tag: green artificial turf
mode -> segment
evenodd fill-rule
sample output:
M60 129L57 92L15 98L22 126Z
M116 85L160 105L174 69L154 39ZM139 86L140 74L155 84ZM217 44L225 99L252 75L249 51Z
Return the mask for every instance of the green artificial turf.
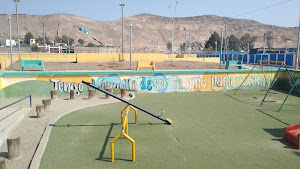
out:
M158 113L162 107L165 111L163 118L171 118L175 124L168 125L138 110L138 125L133 124L135 115L130 111L129 118L129 134L136 142L136 162L131 162L131 143L123 138L115 141L115 163L110 163L110 141L121 132L120 111L126 104L120 103L99 106L74 112L61 118L55 125L53 129L41 163L41 169L63 169L70 168L74 169L113 168L139 169L146 168L185 168L189 169L194 168L229 168L252 168L266 169L283 168L300 168L300 152L284 143L282 139L285 126L300 123L300 112L299 97L290 96L281 112L276 112L287 94L278 92L268 96L267 101L262 107L258 106L266 91L239 91L235 96L232 91L227 92L204 92L182 93L152 94L139 94L132 102L154 113Z

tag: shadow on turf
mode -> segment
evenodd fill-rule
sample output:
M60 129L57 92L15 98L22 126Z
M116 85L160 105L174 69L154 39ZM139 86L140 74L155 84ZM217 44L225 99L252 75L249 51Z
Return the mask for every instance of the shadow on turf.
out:
M277 137L283 137L284 129L285 128L276 128L274 129L262 129L265 131L272 135L272 136Z
M86 124L78 124L74 125L70 124L63 125L49 124L49 126L56 127L80 127L84 126L89 127L95 127L100 126L98 127L107 126L112 126L110 125L113 124L115 125L119 125L117 124L111 123L111 124L107 124L103 125L96 125L90 124L92 125Z
M224 94L227 96L239 102L244 103L249 105L256 106L256 104L250 104L249 102L245 102L238 99L234 97L229 95L230 94Z
M260 109L256 109L257 111L270 117L284 124L289 126L290 124L287 123L269 114L265 112Z

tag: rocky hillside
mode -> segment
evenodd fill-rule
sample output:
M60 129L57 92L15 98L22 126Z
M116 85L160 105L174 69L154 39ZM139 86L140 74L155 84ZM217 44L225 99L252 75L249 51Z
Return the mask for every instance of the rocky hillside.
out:
M44 22L46 26L46 33L52 40L52 36L58 35L61 36L64 34L73 38L74 38L76 43L78 39L83 39L86 43L91 42L97 45L96 39L105 44L112 44L115 46L121 46L121 19L113 21L96 21L88 18L66 14L55 14L53 15L19 15L20 31L20 35L23 36L28 32L32 32L35 37L42 36L43 30L42 22ZM227 20L228 26L227 36L233 34L238 37L239 37L249 32L252 36L258 36L256 44L255 42L255 47L263 47L263 34L267 31L273 31L276 39L274 47L286 47L285 43L286 39L290 39L293 41L287 45L295 47L297 42L297 28L289 27L282 27L264 24L251 20L237 19L208 15L204 16L200 16L179 18L174 18L175 27L174 38L174 46L178 47L180 43L183 43L185 38L185 33L184 28L187 28L187 39L189 39L189 34L191 34L191 40L203 43L207 40L214 31L216 31L220 34L221 28L224 28L225 19ZM124 18L125 24L125 45L128 51L129 47L130 22L133 24L133 47L136 49L144 48L165 49L167 42L171 40L172 23L171 18L146 14L142 14ZM8 32L8 22L7 15L0 15L0 39L7 38ZM13 36L17 37L16 19L14 14L12 20L12 32ZM88 35L78 31L80 27L86 27L91 34Z

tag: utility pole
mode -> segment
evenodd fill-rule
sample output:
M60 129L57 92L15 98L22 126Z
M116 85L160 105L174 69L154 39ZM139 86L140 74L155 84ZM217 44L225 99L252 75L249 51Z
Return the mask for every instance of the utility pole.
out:
M44 36L43 34L44 38L44 49L46 54L46 47L45 34L45 23L43 21L42 25L43 23L43 32Z
M227 49L227 20L225 20L225 27L224 40L225 41L224 50L225 55L226 55Z
M19 28L18 13L18 2L20 2L20 0L13 0L14 3L15 1L16 7L16 13L17 27L17 31L18 41L18 45L19 59L20 61L20 43Z
M298 38L297 47L297 51L295 65L295 69L298 70L299 64L299 52L300 48L299 50L300 46L300 18L299 16L299 20L298 33Z
M171 50L171 54L173 54L173 46L174 32L174 18L176 10L176 9L178 2L177 0L175 7L174 14L172 17L172 43L171 41L172 45Z
M222 54L223 40L223 34L224 30L222 27L221 32L221 41L220 54L220 68L221 70L221 65L222 55L224 54Z
M189 54L191 54L191 31L189 31L189 46L190 50L189 48Z
M54 52L54 45L55 41L54 40L54 36L52 36L53 40L53 54Z
M69 44L70 40L69 39L71 38L68 37L68 50L70 54L70 42Z
M219 42L215 42L215 53L217 53L217 43Z
M9 28L9 32L10 44L10 48L11 62L10 70L14 70L13 64L13 60L12 47L12 42L11 27L11 15L8 15Z
M265 54L266 41L266 33L264 33L264 47L263 54Z
M187 46L186 33L186 28L184 28L185 32L185 55L187 52Z
M123 3L118 4L121 6L122 20L122 63L124 60L124 22L123 11L123 7L126 5Z
M130 68L129 68L131 71L132 67L132 24L130 24Z

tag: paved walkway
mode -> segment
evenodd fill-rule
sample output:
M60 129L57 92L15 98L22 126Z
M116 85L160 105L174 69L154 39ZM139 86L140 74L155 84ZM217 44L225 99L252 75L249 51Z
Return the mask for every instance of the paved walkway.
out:
M56 100L52 100L51 106L51 110L45 111L45 117L41 118L36 118L35 105L42 103L42 99L46 98L38 98L36 97L32 99L33 107L31 111L24 118L13 130L10 136L12 137L16 136L20 136L21 140L21 146L22 158L15 160L7 160L7 146L5 143L1 146L0 151L0 156L5 157L6 167L9 169L16 169L39 168L41 158L42 158L52 127L53 126L49 125L54 123L63 116L72 112L94 106L113 103L120 102L119 100L112 98L105 100L103 96L91 100L83 97L79 97L74 100L70 100L65 98L59 98ZM18 99L5 99L1 100L1 104L8 104L13 102ZM130 100L134 98L134 94L132 98L128 97L125 99ZM23 105L28 107L28 103L22 103Z

